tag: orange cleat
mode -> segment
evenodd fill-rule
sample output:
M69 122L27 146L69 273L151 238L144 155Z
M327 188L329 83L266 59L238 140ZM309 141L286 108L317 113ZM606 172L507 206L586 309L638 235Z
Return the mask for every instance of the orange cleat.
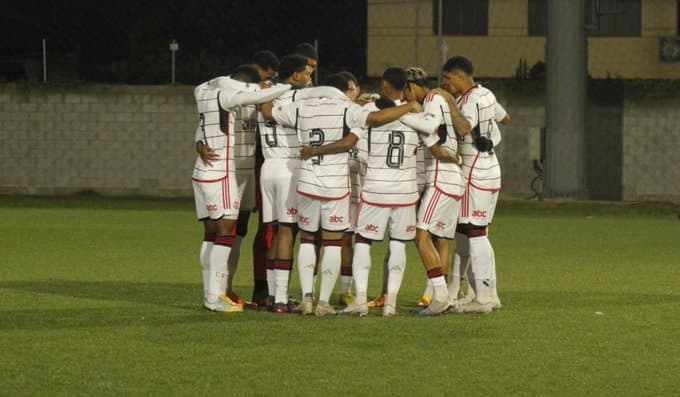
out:
M368 302L367 305L368 308L380 308L384 306L386 298L386 294L382 294L373 300Z

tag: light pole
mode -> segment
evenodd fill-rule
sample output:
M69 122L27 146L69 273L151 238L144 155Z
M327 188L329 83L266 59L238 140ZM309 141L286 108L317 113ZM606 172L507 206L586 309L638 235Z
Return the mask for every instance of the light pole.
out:
M175 84L175 61L176 57L175 55L176 53L179 49L179 44L173 39L171 43L169 45L169 49L171 52L171 84Z

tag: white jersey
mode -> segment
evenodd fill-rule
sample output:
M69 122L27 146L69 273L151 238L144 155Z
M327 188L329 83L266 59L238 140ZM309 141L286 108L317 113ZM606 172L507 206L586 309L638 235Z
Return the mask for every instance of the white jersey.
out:
M244 132L244 120L252 120L253 103L260 103L281 94L291 86L287 85L274 89L270 88L261 91L257 84L244 83L227 77L218 77L197 86L194 91L199 117L199 125L196 131L195 142L200 141L215 151L218 159L211 161L212 165L207 167L198 156L195 164L192 179L201 182L218 181L232 176L236 171L235 153L236 131ZM252 127L251 124L245 127Z
M361 190L366 169L367 157L367 143L365 139L359 139L354 147L350 149L348 162L351 188L351 195L350 202L353 204L358 204L361 192Z
M372 127L363 130L363 135L359 138L366 141L368 158L365 176L363 180L361 195L361 201L375 206L390 207L415 205L419 198L416 179L416 149L419 143L418 132L397 120L377 127ZM373 102L363 106L370 111L375 111L379 110Z
M369 111L351 102L347 97L341 98L312 98L274 107L272 111L273 117L279 124L291 127L296 126L301 142L314 146L320 146L341 140L347 131L360 135L359 129L364 127ZM336 200L349 196L348 159L348 153L339 153L316 156L301 162L297 191L301 194L311 197L324 200Z
M416 177L419 194L423 192L427 181L427 176L425 166L424 153L427 149L421 142L418 146L416 150Z
M257 118L258 113L255 105L248 105L237 108L234 112L234 156L236 171L237 174L254 174L255 162Z
M494 95L491 91L479 85L475 85L457 99L458 104L464 117L470 122L473 132L463 137L460 142L460 153L463 158L463 170L470 183L479 189L496 191L501 189L501 171L497 158L493 152L480 152L475 148L473 135L477 132L482 136L492 139L496 145L500 140L500 132L497 122L503 119L507 114L503 108L498 104Z
M258 116L260 131L260 139L263 156L266 159L295 159L299 158L300 142L295 128L280 125L275 122L265 120L260 112ZM273 106L287 105L295 101L298 90L292 90L285 93L273 101Z
M424 115L427 119L435 121L438 126L437 134L425 135L421 135L424 145L429 147L437 143L455 152L458 152L458 143L456 134L451 119L451 115L448 103L442 96L434 94L428 94L425 98L423 105L424 111ZM459 197L463 195L465 188L465 177L459 165L452 163L443 162L433 157L429 150L425 150L424 155L424 162L428 186L433 186L440 191L448 196Z

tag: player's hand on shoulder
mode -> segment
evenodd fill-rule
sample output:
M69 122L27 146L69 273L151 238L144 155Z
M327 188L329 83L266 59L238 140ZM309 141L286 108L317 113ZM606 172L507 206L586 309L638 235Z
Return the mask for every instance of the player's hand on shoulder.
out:
M263 89L271 87L273 85L271 81L270 80L266 80L259 83L260 88Z
M309 159L311 157L315 155L313 147L305 145L302 145L300 149L300 158L303 160Z
M415 113L419 113L423 112L423 108L421 104L417 101L410 101L409 104L411 107L411 108L410 112Z

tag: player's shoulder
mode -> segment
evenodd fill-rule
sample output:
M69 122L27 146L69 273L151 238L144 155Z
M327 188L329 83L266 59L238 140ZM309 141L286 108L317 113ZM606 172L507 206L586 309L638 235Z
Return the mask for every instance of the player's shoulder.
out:
M363 106L356 104L354 105L360 106L361 109L367 111L371 112L379 110L376 104L372 101L365 104Z
M469 103L486 102L495 102L495 96L492 91L485 87L480 84L476 84L466 93L459 99L459 103L462 105Z

